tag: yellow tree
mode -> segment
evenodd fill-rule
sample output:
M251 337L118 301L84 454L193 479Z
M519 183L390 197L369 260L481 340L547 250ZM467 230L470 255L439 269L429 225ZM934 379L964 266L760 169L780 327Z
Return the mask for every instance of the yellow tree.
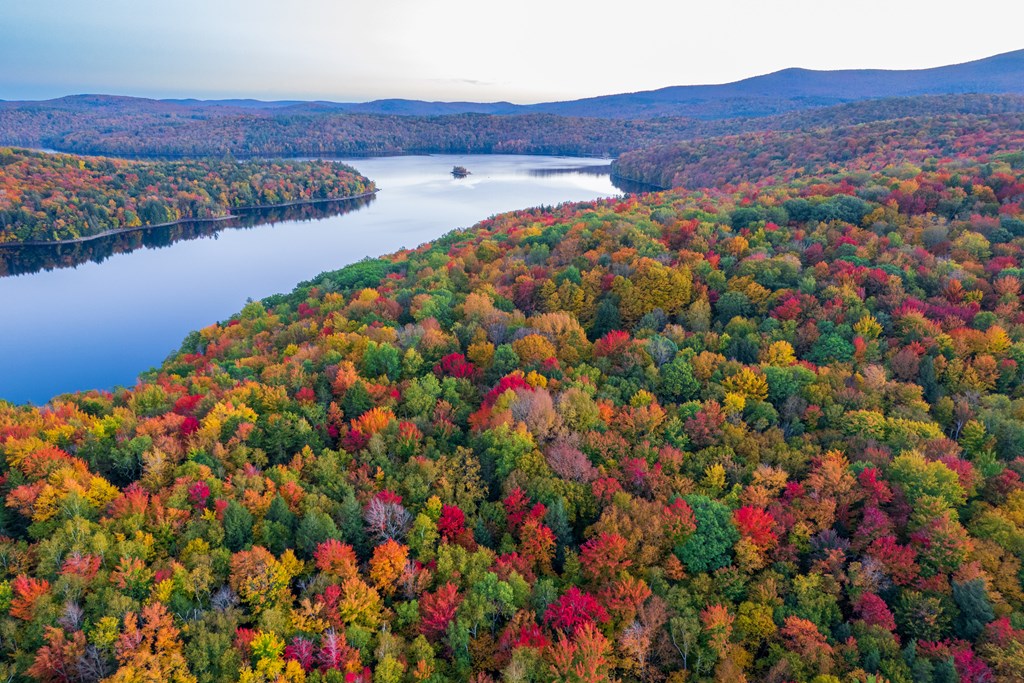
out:
M110 678L106 679L109 683L157 683L195 683L196 679L190 672L179 639L179 631L175 626L171 617L162 603L155 602L142 609L140 626L139 617L133 612L126 613L124 629L115 646L115 651L120 667Z
M370 576L377 588L385 595L390 595L394 592L396 583L401 576L408 561L408 547L398 543L392 539L389 539L375 548L370 563Z
M637 261L635 269L629 279L618 277L613 284L613 290L620 298L620 307L623 318L626 322L633 323L645 314L658 308L670 316L677 315L690 300L692 285L692 277L689 269L682 267L670 267L648 258L642 258Z
M768 393L768 385L765 375L745 367L735 374L725 379L722 384L726 391L738 394L746 398L761 401L766 400Z
M291 550L286 551L279 561L263 547L255 546L250 550L237 553L232 557L231 564L230 585L244 601L258 611L280 604L287 604L291 602L290 581L301 571L302 563L294 555Z

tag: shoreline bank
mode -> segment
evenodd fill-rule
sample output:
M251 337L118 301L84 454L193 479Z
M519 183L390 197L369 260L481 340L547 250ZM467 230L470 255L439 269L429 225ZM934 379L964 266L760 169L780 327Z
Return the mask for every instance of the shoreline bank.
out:
M41 240L0 243L0 249L18 249L24 247L35 247L69 245L83 243L120 234L142 231L188 223L220 222L239 218L237 214L230 213L223 216L200 218L184 218L173 221L156 224L113 229L92 235L72 239L51 241ZM234 211L253 211L303 205L316 204L353 200L376 195L381 189L377 188L371 191L344 197L303 200L267 205L262 205L235 207Z

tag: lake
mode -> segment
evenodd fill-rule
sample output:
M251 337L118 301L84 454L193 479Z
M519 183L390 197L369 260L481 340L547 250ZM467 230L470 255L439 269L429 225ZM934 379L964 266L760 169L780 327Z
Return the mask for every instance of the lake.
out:
M45 247L9 260L5 272L41 271L0 277L0 399L41 404L59 393L134 384L137 374L161 363L191 331L224 319L241 309L247 301L291 290L299 282L359 260L415 246L503 211L621 194L607 175L608 160L533 156L473 155L429 155L343 160L376 182L381 191L373 199L249 215L231 224L191 224L125 234L107 240L61 248ZM450 173L454 165L466 166L472 175L457 180Z

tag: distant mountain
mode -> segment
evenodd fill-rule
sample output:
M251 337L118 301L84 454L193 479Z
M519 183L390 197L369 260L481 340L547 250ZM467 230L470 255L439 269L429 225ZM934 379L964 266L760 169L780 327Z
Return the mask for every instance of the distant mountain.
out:
M660 89L530 105L518 105L507 102L476 103L470 102L433 102L404 99L385 99L362 103L240 100L162 100L167 103L185 106L221 106L242 109L287 109L293 111L332 111L371 114L430 116L470 113L500 115L547 113L565 116L634 119L674 116L713 119L771 115L790 111L876 98L969 93L998 94L1024 93L1024 49L966 63L919 70L848 70L826 71L792 68L721 85L672 86Z
M45 107L63 110L130 106L134 109L163 109L167 111L206 110L253 112L323 113L327 112L411 116L441 116L457 114L515 115L520 114L553 114L561 116L618 119L647 119L661 117L684 117L707 120L765 116L870 99L946 94L1024 94L1024 49L966 63L919 70L848 70L826 71L791 68L726 84L680 86L567 101L520 105L504 102L435 102L405 99L385 99L362 103L317 101L233 99L215 100L183 99L148 100L106 95L79 95L38 102L0 102L0 108L24 108Z
M527 112L522 105L517 105L507 102L482 103L464 102L432 102L404 99L385 99L364 103L347 104L329 103L336 109L354 113L398 115L419 116L433 116L468 113L498 115L504 115Z
M45 101L0 101L0 143L86 154L196 156L232 154L237 156L366 155L421 153L519 153L614 155L651 145L762 130L805 130L911 117L966 115L988 116L1024 112L1024 49L964 64L914 71L853 70L831 71L789 69L724 85L682 86L571 101L524 105L507 103L430 102L397 98L357 104L316 101L205 100L191 99L158 100L99 94L69 96Z
M924 95L975 93L996 94L1024 94L1024 49L966 63L920 70L854 70L820 71L792 68L723 85L677 86L648 91L534 105L530 109L547 113L608 118L648 118L662 116L687 116L705 119L732 118L738 116L763 116L795 110L867 99Z
M612 156L651 145L758 131L805 131L879 121L952 115L988 117L1024 113L1024 95L950 94L860 100L831 106L800 109L769 116L704 119L689 117L664 117L635 120L542 114L496 115L473 113L426 116L345 112L327 102L259 107L219 103L188 103L105 96L73 96L45 102L0 103L0 144L91 154L122 156L317 156L353 156L422 153L522 153Z
M528 112L531 105L517 105L507 102L480 103L468 102L448 102L426 101L396 98L359 103L334 102L321 100L311 101L288 100L266 101L251 99L202 100L190 98L188 99L165 99L157 101L171 105L190 107L220 107L249 110L286 110L297 113L308 112L328 112L417 116L431 116L472 113L496 115L507 115Z
M277 109L307 104L308 102L300 100L267 101L251 99L202 100L194 98L186 98L184 99L162 99L161 102L189 107L194 106L220 106L243 109Z

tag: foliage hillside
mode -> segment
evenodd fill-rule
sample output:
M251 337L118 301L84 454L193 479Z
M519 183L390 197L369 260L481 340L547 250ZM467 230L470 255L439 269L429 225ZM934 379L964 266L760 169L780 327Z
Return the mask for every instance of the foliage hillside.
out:
M819 176L832 173L870 172L905 163L911 168L966 156L983 162L996 155L1019 153L1024 147L1024 114L1014 113L956 115L946 113L938 115L916 115L862 123L821 119L805 129L791 130L769 130L703 138L652 146L624 153L613 164L613 173L623 178L658 187L733 187L745 183L760 184L784 182L799 176Z
M677 115L638 120L597 118L598 112L585 106L569 115L527 113L503 116L472 113L426 116L348 112L316 104L258 109L199 103L186 104L123 97L77 96L42 102L0 102L0 143L47 148L78 154L196 156L349 156L424 153L465 153L614 155L652 145L754 131L805 129L910 117L931 116L955 112L959 115L990 115L1024 112L1024 96L967 94L873 99L826 107L817 106L770 116L752 116L741 108L727 118L708 120Z
M115 230L156 225L182 220L218 218L230 214L231 209L343 198L372 192L374 184L350 167L338 163L318 161L238 161L232 160L140 161L55 154L11 148L0 148L0 243L15 242L73 240Z
M683 190L504 214L421 247L324 275L188 336L180 351L130 389L63 396L40 408L0 404L4 508L0 546L0 658L10 679L50 681L611 681L1014 681L1024 667L1024 311L1021 307L1024 181L1019 154L981 160L966 155L726 189Z

